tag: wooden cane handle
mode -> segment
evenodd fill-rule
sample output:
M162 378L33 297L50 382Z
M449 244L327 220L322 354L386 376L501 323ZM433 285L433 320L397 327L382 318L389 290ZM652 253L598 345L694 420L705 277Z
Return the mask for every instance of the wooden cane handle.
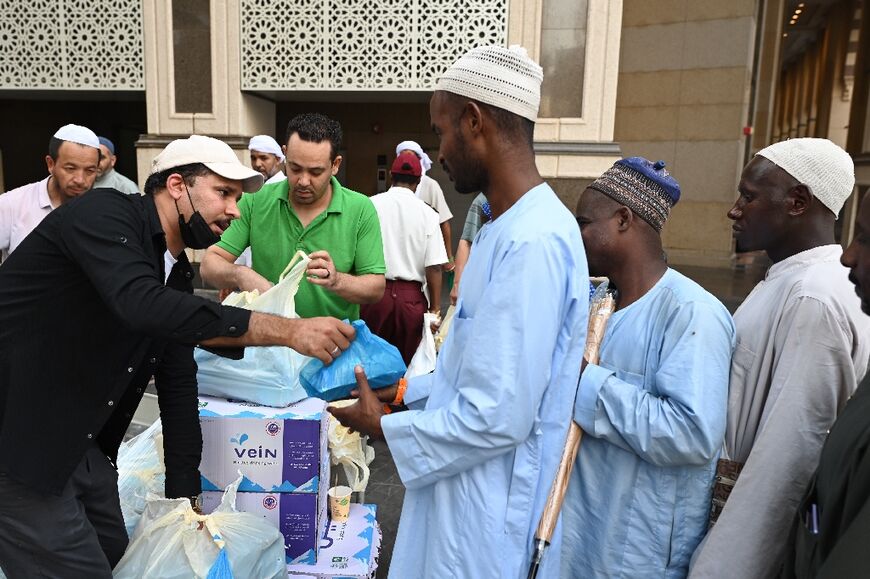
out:
M558 519L561 507L573 469L578 452L582 436L582 430L578 424L572 420L557 472L555 477L535 536L548 542L550 541Z
M556 475L554 479L535 535L537 539L543 540L549 543L555 528L579 449L582 434L582 430L576 422L571 421L567 437ZM599 302L594 303L590 313L586 345L584 356L588 363L596 364L599 360L601 342L604 337L606 326L610 316L616 307L612 294L608 294Z

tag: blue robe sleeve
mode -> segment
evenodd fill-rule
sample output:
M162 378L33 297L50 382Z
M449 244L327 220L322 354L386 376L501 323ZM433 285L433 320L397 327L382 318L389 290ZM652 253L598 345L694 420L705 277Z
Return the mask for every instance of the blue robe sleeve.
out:
M421 488L470 469L514 449L529 437L552 373L551 367L561 327L570 305L566 300L571 276L578 268L570 252L556 240L539 240L535 243L517 243L492 265L492 275L480 292L480 300L471 319L461 306L451 325L452 340L459 355L454 360L460 365L457 372L441 371L440 364L433 377L432 390L446 388L456 390L452 399L437 408L407 411L384 416L381 424L402 481L408 489ZM456 375L456 384L440 384L439 380Z
M619 378L618 372L598 365L588 365L581 378L575 405L574 418L587 434L610 442L658 466L704 465L717 456L724 439L728 386L734 330L733 324L724 312L717 312L708 304L690 302L681 305L668 320L667 327L661 330L661 351L658 367L654 369L654 377L646 376L643 383L632 383Z
M430 373L409 379L405 395L403 401L405 405L414 410L424 408L430 392L432 380L434 373Z

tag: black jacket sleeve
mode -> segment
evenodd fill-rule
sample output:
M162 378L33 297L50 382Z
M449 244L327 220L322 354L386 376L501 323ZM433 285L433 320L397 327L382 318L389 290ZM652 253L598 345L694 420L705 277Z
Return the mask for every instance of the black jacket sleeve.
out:
M143 207L124 195L110 190L94 190L80 200L67 214L62 226L64 249L80 266L112 313L131 330L159 339L194 345L200 341L219 336L240 336L247 331L250 312L237 308L227 307L165 286L154 268L153 245Z
M163 442L166 471L165 493L168 498L187 497L197 495L201 492L201 485L199 467L202 449L202 438L198 415L198 406L196 372L197 366L193 358L192 347L168 342L159 363L155 377L163 434Z

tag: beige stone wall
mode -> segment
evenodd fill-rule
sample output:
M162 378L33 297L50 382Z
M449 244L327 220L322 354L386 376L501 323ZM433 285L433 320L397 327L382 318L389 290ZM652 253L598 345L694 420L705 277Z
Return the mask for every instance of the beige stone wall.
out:
M743 164L744 137L741 130L747 123L755 26L756 0L732 0L726 3L707 0L624 0L623 21L614 138L621 145L624 156L640 155L654 160L663 159L681 184L682 197L664 231L665 246L673 264L724 266L729 265L733 247L729 222L725 215L736 197L736 187Z

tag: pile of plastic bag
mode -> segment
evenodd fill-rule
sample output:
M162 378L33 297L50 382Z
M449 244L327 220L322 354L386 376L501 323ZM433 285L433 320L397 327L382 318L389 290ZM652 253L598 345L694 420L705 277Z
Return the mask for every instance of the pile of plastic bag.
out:
M188 499L166 499L151 495L126 552L112 574L118 579L133 579L157 577L164 579L210 579L277 578L287 576L283 535L262 517L236 511L235 500L241 477L225 490L220 506L210 515L200 515L193 510Z

